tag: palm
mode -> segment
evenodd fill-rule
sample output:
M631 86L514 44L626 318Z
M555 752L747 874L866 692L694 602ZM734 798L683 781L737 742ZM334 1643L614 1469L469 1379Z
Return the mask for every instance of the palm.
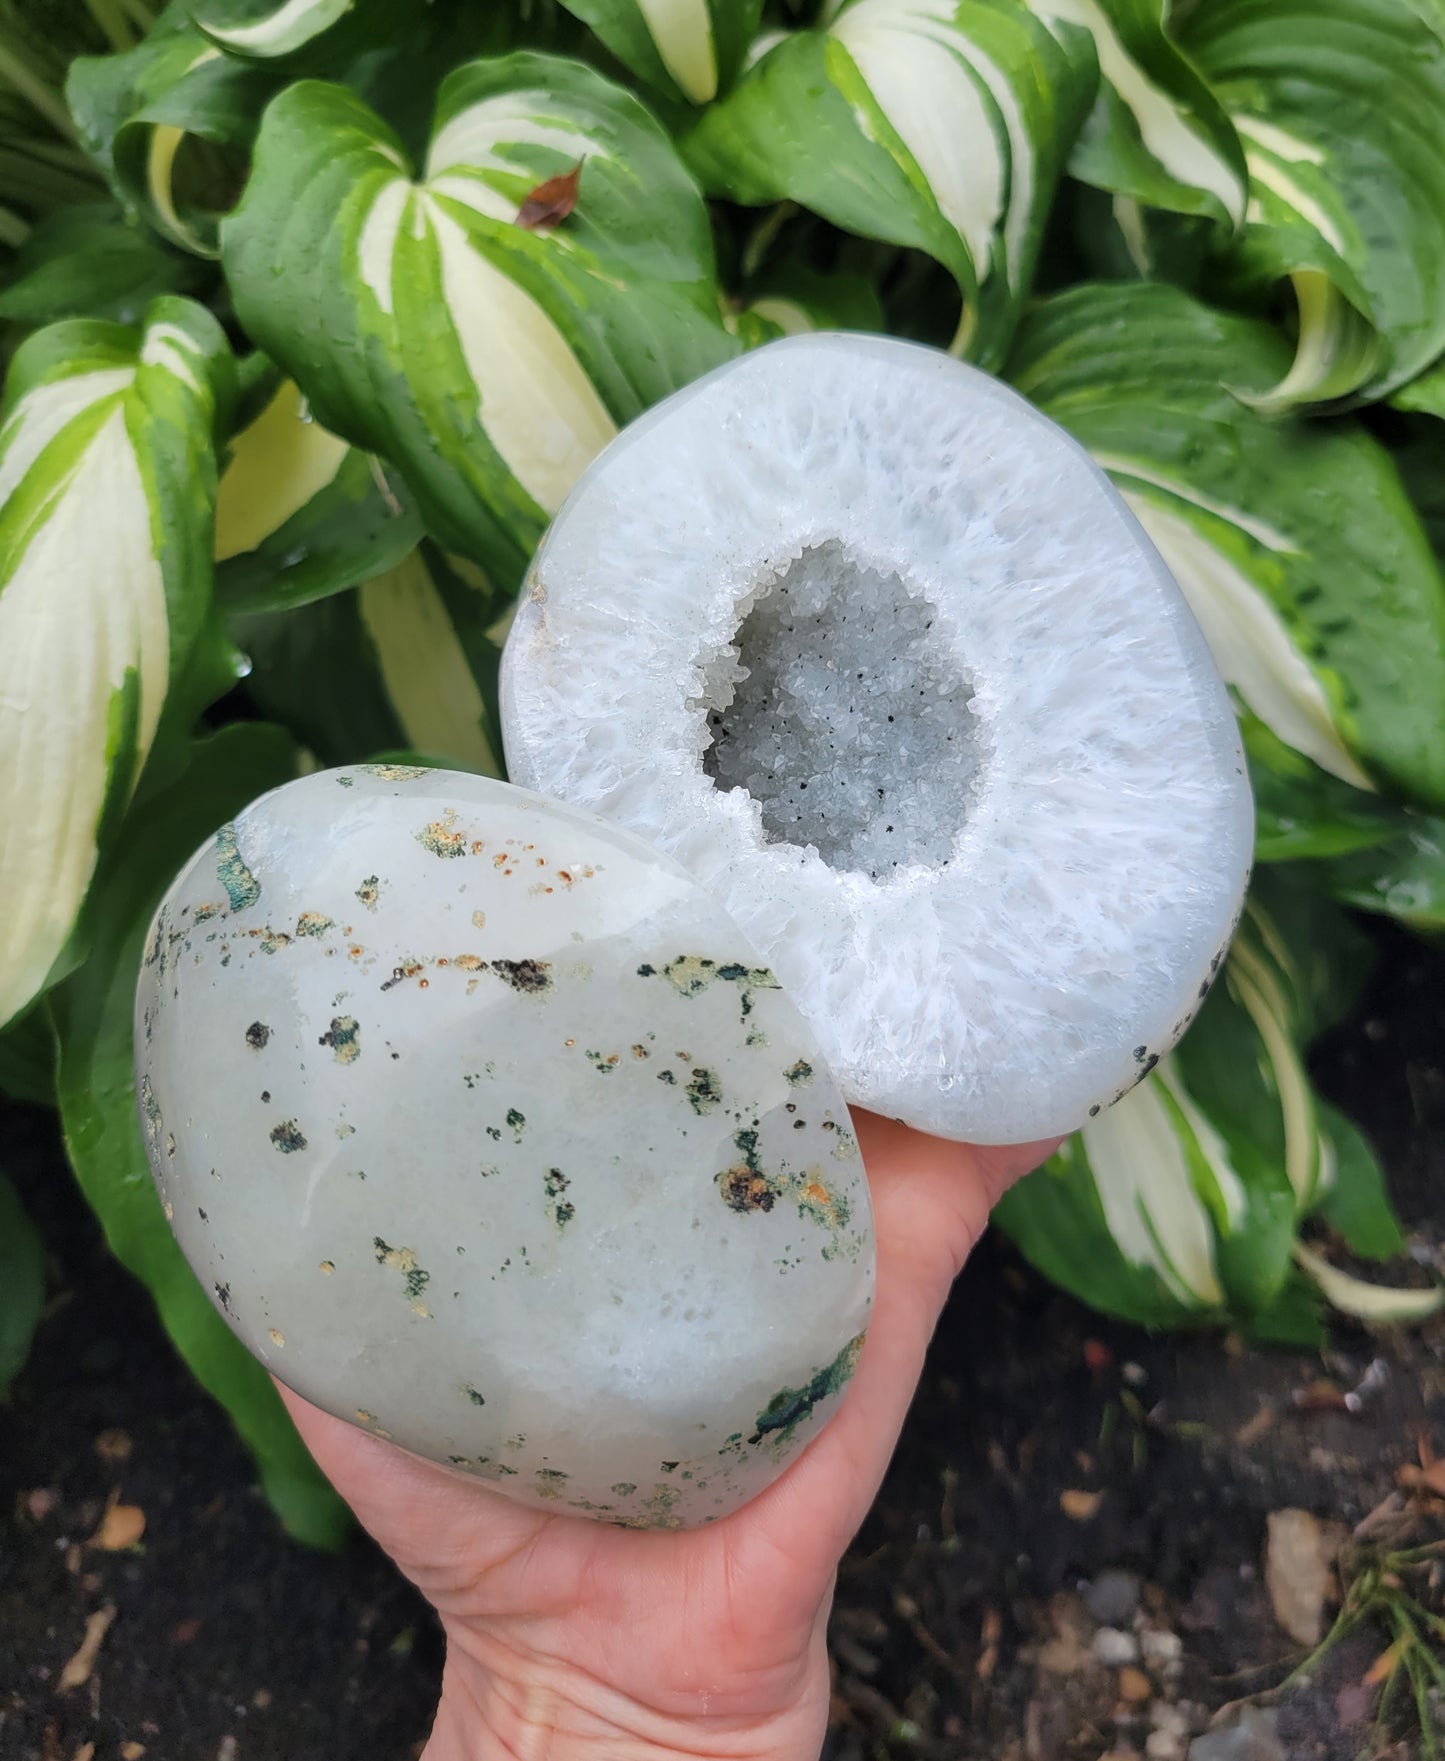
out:
M838 1415L775 1485L739 1512L705 1529L679 1533L636 1532L532 1510L408 1455L286 1394L307 1444L364 1525L439 1611L453 1647L489 1671L530 1680L560 1674L596 1683L665 1719L703 1716L728 1723L769 1720L818 1692L821 1620L836 1563L871 1503L900 1429L939 1308L999 1193L1049 1146L983 1150L944 1143L870 1115L855 1120L869 1175L879 1250L877 1298L865 1350ZM820 1723L824 1707L812 1704L802 1715Z

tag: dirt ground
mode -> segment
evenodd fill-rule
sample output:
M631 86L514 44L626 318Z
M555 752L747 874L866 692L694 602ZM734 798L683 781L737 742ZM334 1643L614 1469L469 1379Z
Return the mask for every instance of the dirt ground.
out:
M1429 1755L1428 1739L1375 1726L1391 1632L1367 1621L1295 1687L1271 1696L1305 1652L1281 1627L1262 1563L1271 1514L1296 1509L1294 1534L1327 1541L1371 1519L1343 1566L1346 1582L1385 1545L1445 1543L1445 1502L1420 1490L1420 1465L1445 1452L1445 1321L1410 1335L1380 1335L1340 1322L1325 1354L1255 1350L1219 1336L1154 1336L1103 1321L1045 1286L996 1238L977 1253L947 1309L893 1470L840 1575L833 1630L835 1689L831 1760L1109 1761L1332 1761ZM12 1106L0 1113L0 1156L58 1252L53 1293L32 1360L0 1417L0 1761L329 1761L342 1754L406 1761L423 1743L440 1673L440 1641L426 1609L383 1558L360 1539L338 1558L308 1554L286 1540L252 1487L245 1453L168 1349L143 1294L110 1261L65 1169L50 1118ZM1360 1009L1315 1060L1324 1090L1363 1124L1381 1152L1419 1260L1445 1271L1445 954L1385 929L1381 964ZM146 1513L142 1540L110 1552L88 1544L114 1494ZM1259 1694L1262 1719L1197 1740L1226 1706ZM1443 1565L1420 1591L1437 1606Z

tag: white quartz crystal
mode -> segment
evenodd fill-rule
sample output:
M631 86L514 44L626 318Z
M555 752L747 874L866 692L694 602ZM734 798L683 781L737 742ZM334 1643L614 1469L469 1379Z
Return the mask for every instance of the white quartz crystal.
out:
M1230 701L1182 595L1117 493L1073 440L1000 382L929 349L858 335L797 337L756 350L677 394L622 433L581 479L540 548L504 656L502 719L514 781L598 812L679 858L746 930L810 1020L847 1098L946 1137L1010 1143L1067 1131L1129 1089L1187 1027L1228 943L1247 877L1254 829L1250 796Z
M173 1228L191 1264L249 1349L284 1382L329 1411L534 1504L640 1526L687 1526L726 1514L771 1482L832 1411L859 1350L871 1298L874 1248L866 1182L845 1105L801 1016L739 929L683 868L594 817L486 779L418 768L361 766L309 776L258 800L191 860L162 903L147 948L137 1002L137 1085L152 1165Z

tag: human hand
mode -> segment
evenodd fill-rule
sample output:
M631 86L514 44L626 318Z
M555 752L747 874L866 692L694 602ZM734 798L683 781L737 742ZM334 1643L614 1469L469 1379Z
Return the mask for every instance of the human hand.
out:
M1050 1151L1052 1143L984 1150L945 1142L860 1111L853 1118L869 1178L878 1248L877 1298L859 1365L835 1416L774 1485L744 1508L708 1527L684 1532L639 1532L530 1509L329 1416L284 1388L282 1394L315 1458L367 1529L438 1611L446 1634L447 1655L438 1716L422 1761L518 1760L667 1761L683 1756L721 1761L815 1761L823 1741L829 1692L825 1634L836 1566L881 1484L919 1376L929 1339L950 1288L1003 1189Z

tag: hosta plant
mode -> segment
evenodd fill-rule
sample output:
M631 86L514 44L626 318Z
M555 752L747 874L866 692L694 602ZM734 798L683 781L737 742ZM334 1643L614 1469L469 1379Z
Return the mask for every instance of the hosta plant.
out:
M1256 886L1224 978L1179 1046L1008 1199L998 1219L1043 1270L1097 1305L1148 1323L1227 1322L1298 1338L1327 1301L1386 1319L1436 1299L1345 1275L1338 1248L1387 1257L1400 1241L1368 1144L1312 1092L1304 1054L1359 974L1358 910L1435 934L1445 922L1445 364L1445 221L1445 17L1435 0L700 0L686 7L621 0L403 6L392 0L176 0L155 14L138 0L3 0L0 23L0 336L9 363L0 441L0 1085L60 1111L74 1171L120 1258L146 1282L177 1345L237 1422L286 1521L321 1540L338 1520L270 1389L179 1256L148 1181L130 1070L130 1006L151 911L189 853L255 796L303 771L403 753L497 777L504 769L498 674L521 583L551 520L598 451L657 402L785 332L873 329L942 348L1007 382L1092 454L1174 576L1228 686L1254 791ZM0 1377L19 1363L38 1308L40 1247L8 1187L0 1211ZM638 497L675 497L661 473Z

